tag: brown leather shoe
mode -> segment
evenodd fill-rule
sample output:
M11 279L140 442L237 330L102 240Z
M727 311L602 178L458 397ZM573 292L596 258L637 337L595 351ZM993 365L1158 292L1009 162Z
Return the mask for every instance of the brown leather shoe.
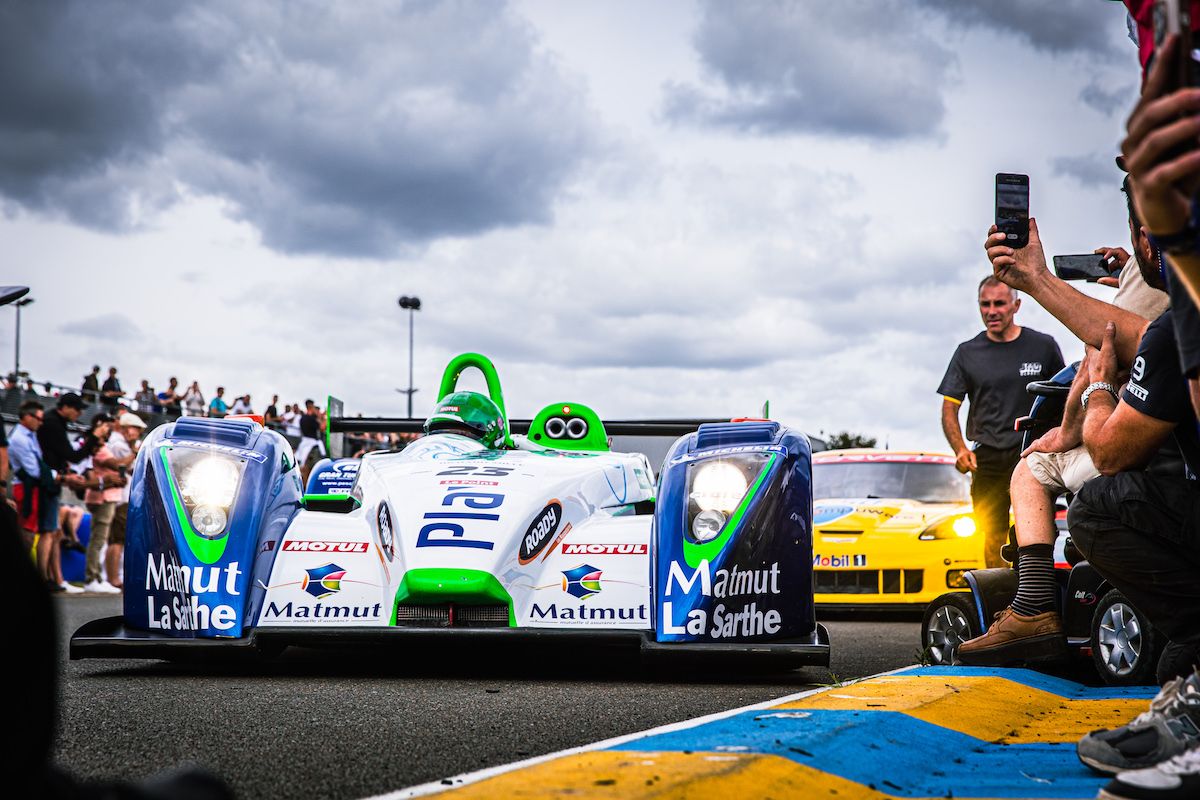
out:
M1017 614L1010 607L997 614L994 623L985 634L962 643L958 649L957 656L960 663L973 666L1006 666L1022 662L1052 660L1066 656L1066 646L1061 617L1057 611L1046 612L1030 617Z

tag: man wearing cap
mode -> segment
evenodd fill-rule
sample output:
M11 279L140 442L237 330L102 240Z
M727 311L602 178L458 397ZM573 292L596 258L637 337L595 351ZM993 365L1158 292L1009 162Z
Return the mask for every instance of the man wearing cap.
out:
M137 456L139 440L147 426L137 414L125 412L118 418L116 427L109 437L106 447L112 458L108 463L122 473L123 478L131 468ZM130 488L127 477L114 510L113 519L109 529L108 546L105 557L105 570L108 584L118 589L123 588L121 574Z
M73 447L68 436L68 425L79 419L84 406L81 396L69 391L60 397L55 408L45 412L43 423L36 434L44 463L56 474L58 483L73 488L82 488L86 482L85 478L70 471L67 465L77 463L91 456L99 446L99 441L89 433L78 448ZM43 574L53 581L60 571L61 530L57 529L58 511L61 500L61 487L56 485L55 490L44 496L47 504L41 511L42 518L55 520L55 529L52 534L40 536L37 547L38 562ZM72 591L71 587L58 580L66 591Z

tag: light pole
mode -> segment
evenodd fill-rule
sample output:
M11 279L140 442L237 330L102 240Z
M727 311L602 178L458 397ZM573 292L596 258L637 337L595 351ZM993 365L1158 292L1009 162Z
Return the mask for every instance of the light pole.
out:
M21 308L34 302L33 298L26 297L14 303L16 314L15 353L15 368L14 372L15 378L19 381L21 375L20 366L20 343L21 321Z
M407 395L407 416L411 419L413 415L412 409L413 395L417 390L413 385L413 346L414 312L421 310L421 300L417 297L401 296L398 301L400 308L409 310L409 381L407 390L398 390Z

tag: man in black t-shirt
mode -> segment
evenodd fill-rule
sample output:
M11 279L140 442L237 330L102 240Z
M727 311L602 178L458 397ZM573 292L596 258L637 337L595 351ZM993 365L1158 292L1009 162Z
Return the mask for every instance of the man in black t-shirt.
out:
M311 452L316 449L323 458L327 455L322 435L323 422L320 413L312 399L305 400L305 411L299 422L301 437L296 453L297 463L301 466L305 479L307 479L306 463Z
M1200 473L1200 439L1197 435L1197 421L1180 367L1173 312L1167 311L1146 329L1131 370L1131 379L1117 401L1114 389L1117 371L1111 325L1099 357L1093 359L1091 382L1085 394L1084 442L1102 476L1085 484L1071 504L1068 520L1074 542L1093 566L1177 646L1200 646L1200 487L1190 477ZM1144 470L1162 444L1174 437L1189 473L1171 476ZM1192 326L1186 336L1200 338L1200 330Z
M1021 304L1015 292L991 275L979 283L979 307L986 330L957 348L937 391L943 396L942 428L955 454L958 470L972 473L973 514L985 538L987 566L1005 566L1000 551L1008 535L1010 498L1009 487L1012 472L1020 457L1020 434L1014 430L1015 419L1026 414L1032 401L1025 388L1029 382L1048 379L1064 367L1061 351L1052 337L1015 324L1014 317ZM965 438L975 442L974 450L969 449L960 428L959 410L964 399L970 399Z

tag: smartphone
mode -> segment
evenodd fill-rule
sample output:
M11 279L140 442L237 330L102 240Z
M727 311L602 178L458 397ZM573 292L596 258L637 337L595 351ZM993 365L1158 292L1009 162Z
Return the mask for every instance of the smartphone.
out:
M1115 266L1114 261L1105 259L1099 254L1081 254L1079 255L1057 255L1053 257L1055 274L1062 280L1085 280L1089 282L1094 282L1103 277L1110 277Z
M1169 35L1176 34L1180 37L1180 45L1177 49L1175 63L1172 69L1169 90L1173 90L1198 85L1198 68L1193 56L1193 38L1191 22L1191 8L1192 0L1155 0L1153 14L1155 50L1158 51Z
M1023 248L1028 244L1029 224L1029 179L1027 175L1019 174L998 173L996 177L995 192L995 223L999 231L1005 234L1008 246L1015 248Z

